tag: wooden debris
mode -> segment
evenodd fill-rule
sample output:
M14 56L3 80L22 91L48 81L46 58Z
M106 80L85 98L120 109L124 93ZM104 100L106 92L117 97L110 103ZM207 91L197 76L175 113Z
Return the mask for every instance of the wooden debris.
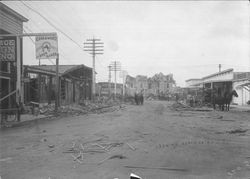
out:
M110 157L108 157L104 159L97 164L98 165L100 165L105 162L105 161L110 159Z
M240 129L230 130L232 131L227 131L227 133L231 134L240 133L244 133L248 131L248 129L244 129L238 128Z
M106 148L101 145L97 143L93 143L95 144L91 144L94 145L101 147L100 148L104 149Z
M114 155L109 158L110 159L116 159L114 158L121 159L126 159L128 157L121 155Z
M225 121L234 122L235 120L223 119L220 121Z
M125 143L133 150L137 150L135 148L130 145L131 144Z
M81 164L83 164L81 163L83 162L78 159L81 157L80 155L76 156L75 157L72 153L71 155L74 159L74 161L76 161Z
M82 149L83 151L84 149L84 148L82 144L80 144L80 145Z
M6 158L4 158L0 159L0 162L3 162L11 160L13 158L8 157Z
M189 170L185 169L174 168L162 167L148 167L134 166L123 166L127 168L140 169L153 169L164 170L177 171L186 172Z
M75 146L75 142L73 142L72 147L73 149Z
M54 148L56 146L54 145L48 145L49 148Z
M107 160L112 159L117 159L115 158L120 159L125 159L128 157L121 155L115 155L108 157L99 162L98 165L102 164L103 163Z
M69 148L62 152L65 153L71 153L71 155L74 159L74 161L83 162L80 160L83 160L83 155L87 153L93 154L98 153L105 153L112 149L111 148L123 145L123 143L107 143L109 144L102 143L104 144L96 143L96 142L100 140L94 140L95 143L89 142L83 143L85 144L80 143L79 145L76 143L74 141L72 147ZM104 162L105 161L101 161L100 163ZM76 155L78 156L75 156Z

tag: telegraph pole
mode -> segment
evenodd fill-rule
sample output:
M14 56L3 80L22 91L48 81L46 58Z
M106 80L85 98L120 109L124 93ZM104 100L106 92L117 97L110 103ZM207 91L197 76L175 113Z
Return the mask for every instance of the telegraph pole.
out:
M115 75L115 100L116 98L116 82L117 84L116 79L116 73L117 71L121 71L121 63L118 61L115 61L111 62L111 66L110 64L111 68L111 71L114 71Z
M121 73L121 75L123 79L123 97L125 100L125 87L126 77L128 73L126 72L128 71L122 70Z
M109 98L111 95L111 65L108 66L109 72L109 78L108 82L109 94Z
M101 42L101 39L97 39L93 37L92 39L87 39L85 43L84 41L84 51L86 51L90 54L92 55L92 60L93 58L92 65L92 69L93 67L92 72L92 99L94 102L95 94L95 56L98 55L102 55L103 53L103 42Z

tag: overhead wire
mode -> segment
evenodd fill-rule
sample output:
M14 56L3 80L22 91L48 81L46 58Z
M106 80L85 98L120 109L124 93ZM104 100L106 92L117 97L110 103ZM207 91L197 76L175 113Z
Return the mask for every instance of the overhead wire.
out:
M83 53L83 48L81 47L79 43L78 43L74 40L68 35L66 33L56 26L49 20L39 12L33 8L31 7L26 3L25 3L21 0L19 1L26 7L37 14L41 17L50 25L61 33L66 37L72 42L78 46L81 50ZM103 64L98 60L96 61L104 68L105 68Z
M56 22L59 27L60 25L59 20L62 20L58 18L57 17L58 16L54 16L55 18L54 17L53 21ZM106 69L105 65L100 61L98 60L100 59L96 58L96 62L101 66ZM73 14L78 17L74 19L80 19L80 21L84 21L81 16L80 17L78 13ZM70 6L66 6L72 10L74 12L76 12L76 9L73 7L69 5ZM49 7L53 6L52 1L51 3L50 1L48 6L51 6ZM49 11L45 11L49 14L51 12ZM71 31L73 28L70 28ZM56 18L56 21L55 19Z
M68 35L56 26L49 20L43 15L39 12L25 3L21 0L20 1L21 3L28 8L37 14L41 17L50 25L65 36L66 37L76 45L82 50L84 49L74 40Z

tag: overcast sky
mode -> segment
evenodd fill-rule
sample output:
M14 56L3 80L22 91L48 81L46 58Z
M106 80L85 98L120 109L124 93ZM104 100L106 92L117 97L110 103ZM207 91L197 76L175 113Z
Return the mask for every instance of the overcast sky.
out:
M173 73L174 78L179 86L185 86L185 80L192 78L199 78L213 73L218 72L218 64L222 64L222 70L232 68L236 71L250 71L250 5L248 1L244 1L134 1L136 2L128 1L56 1L24 1L24 3L40 13L82 47L85 39L94 37L102 39L104 43L104 55L98 56L96 64L97 77L97 81L108 81L108 66L110 62L116 60L121 62L123 68L132 76L141 75L153 76L156 73L161 72L165 74ZM58 32L59 44L60 64L83 64L92 67L92 58L78 46L50 25L40 16L31 10L19 1L4 1L4 3L30 20L23 25L26 32ZM25 38L24 43L24 64L39 64L35 57L35 46L29 38ZM42 64L52 64L49 60L42 60Z

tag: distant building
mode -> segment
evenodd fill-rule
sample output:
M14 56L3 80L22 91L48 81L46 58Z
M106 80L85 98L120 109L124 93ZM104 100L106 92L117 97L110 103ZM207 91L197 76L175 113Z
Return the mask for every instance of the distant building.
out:
M129 75L126 76L125 85L125 94L129 96L133 96L135 94L136 90L136 78L133 77Z
M127 74L126 83L126 94L130 95L134 95L136 91L139 92L143 92L145 96L149 95L153 95L157 96L160 94L164 95L168 93L172 93L175 89L175 82L173 78L173 74L164 75L163 73L158 73L160 74L156 74L152 77L147 78L147 76L139 75L138 74L135 78L128 75Z
M164 75L163 73L158 73L160 74L156 74L152 77L148 79L148 94L159 95L166 95L168 93L172 93L174 91L175 87L175 82L173 78L173 74Z
M99 94L101 96L109 96L109 95L113 96L115 93L115 83L110 83L110 89L109 86L109 82L101 82L97 83L97 91L98 89L97 94ZM123 88L123 84L117 83L116 86L116 93L117 95L121 95L123 94L122 92Z
M137 92L144 92L148 89L148 85L147 76L139 75L137 75L136 78L136 88Z

